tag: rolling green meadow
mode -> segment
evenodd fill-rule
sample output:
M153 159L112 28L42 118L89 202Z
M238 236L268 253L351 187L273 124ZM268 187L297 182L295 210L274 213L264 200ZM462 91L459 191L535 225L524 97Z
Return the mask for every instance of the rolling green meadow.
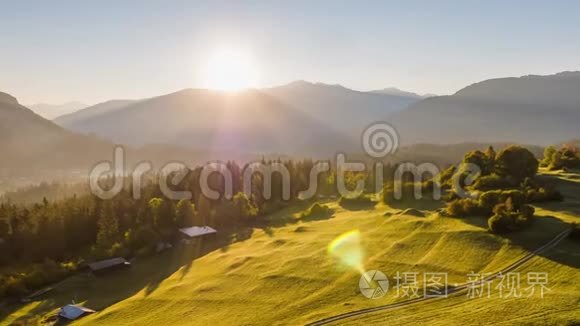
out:
M78 274L63 281L46 297L20 306L2 307L3 323L41 322L59 307L74 300L99 311L74 323L79 325L90 324L215 324L232 325L305 324L338 314L405 300L392 289L382 298L371 300L361 295L358 286L360 273L342 265L327 254L327 247L337 236L355 229L360 231L365 270L379 270L390 276L400 272L447 272L449 285L466 283L468 273L495 273L545 243L569 227L569 223L580 222L580 173L544 172L543 177L556 180L565 198L564 202L536 205L536 220L529 229L504 236L490 234L484 219L477 217L461 218L443 217L433 210L439 204L435 202L416 206L424 215L381 204L371 207L345 209L332 200L323 201L332 211L331 215L309 219L301 214L308 205L298 203L269 216L272 226L244 230L232 243L196 257L195 248L177 248L149 258L136 259L130 270L100 277ZM518 268L516 272L549 272L548 290L543 297L500 298L494 290L491 297L469 298L464 293L382 312L371 313L343 320L347 324L407 324L420 317L422 321L443 325L464 324L535 324L539 317L546 324L573 324L580 321L578 306L580 298L580 243L565 239L555 247L539 254Z

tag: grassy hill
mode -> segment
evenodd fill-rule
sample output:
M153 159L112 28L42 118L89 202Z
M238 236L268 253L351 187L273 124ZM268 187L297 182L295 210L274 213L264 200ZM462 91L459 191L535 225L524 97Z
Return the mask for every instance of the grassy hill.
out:
M298 218L305 205L294 206L270 216L275 227L249 230L237 236L238 241L206 254L194 253L192 248L169 251L155 257L135 260L131 270L98 278L80 274L64 281L50 294L38 301L15 307L4 307L0 313L0 319L7 323L26 320L32 316L39 320L61 305L74 300L100 312L77 321L80 325L98 323L114 325L131 324L240 324L244 325L303 324L345 312L401 301L392 289L382 298L375 300L366 299L358 291L359 272L341 266L327 254L327 247L337 236L355 229L360 230L366 270L377 269L392 277L398 272L447 272L449 284L465 283L470 272L496 272L545 243L568 227L567 222L580 222L580 174L569 173L558 176L559 187L567 198L564 203L538 205L535 222L531 228L504 238L487 232L485 219L471 218L461 219L442 217L428 210L426 217L399 214L397 209L381 205L371 209L349 210L342 208L335 202L327 203L335 211L331 218L303 221ZM549 290L543 299L538 297L511 299L468 299L462 296L443 299L386 312L361 316L346 321L355 324L384 322L400 324L419 320L436 324L495 323L517 324L541 321L557 325L580 320L580 313L577 308L580 295L580 243L566 239L556 247L534 258L517 271L549 272Z

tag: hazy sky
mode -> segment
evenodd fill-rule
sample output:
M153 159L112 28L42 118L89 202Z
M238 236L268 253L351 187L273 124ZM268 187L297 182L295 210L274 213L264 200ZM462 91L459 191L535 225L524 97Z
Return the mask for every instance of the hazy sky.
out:
M163 94L190 87L204 87L199 71L213 51L222 46L239 48L252 53L259 68L262 86L276 85L299 79L341 84L361 91L394 86L415 92L445 94L452 93L469 84L488 78L532 74L549 74L565 70L580 70L580 1L295 1L42 1L3 1L0 8L0 91L10 92L24 103L44 102L53 103L77 100L91 104L113 98L138 98Z

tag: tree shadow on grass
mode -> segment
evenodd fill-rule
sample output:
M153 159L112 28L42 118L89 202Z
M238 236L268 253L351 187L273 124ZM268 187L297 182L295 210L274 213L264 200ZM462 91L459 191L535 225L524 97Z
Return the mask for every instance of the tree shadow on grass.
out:
M346 200L345 201L341 201L339 204L342 208L353 211L368 210L373 209L377 204L377 202L371 201L366 202L366 201L361 202Z
M309 207L312 203L312 201L297 201L293 204L279 211L269 215L265 220L263 220L256 224L256 227L262 229L267 234L271 233L273 236L273 228L275 228L297 223L298 221L297 214L303 211Z
M503 235L513 243L522 247L529 251L534 251L551 240L560 233L571 227L569 224L553 216L545 215L536 215L533 222L530 226L519 231ZM580 242L574 241L568 237L560 242L557 246L552 249L539 253L540 256L565 265L575 268L580 268L580 257L576 254L580 252Z
M409 200L395 200L387 205L393 208L402 210L406 209L411 208L419 210L423 210L432 211L445 207L445 203L441 200L425 199L416 200L413 199Z
M118 302L126 299L142 291L148 296L157 290L162 282L178 271L181 279L185 277L193 267L195 260L217 250L227 252L232 243L243 241L251 238L255 228L263 229L266 234L273 236L274 232L273 228L299 222L294 215L309 206L312 202L300 201L269 215L267 220L245 227L220 228L217 237L213 239L205 239L200 248L178 245L171 249L151 257L138 258L134 261L131 268L113 272L98 277L85 273L78 273L68 278L62 282L52 291L31 304L40 301L38 305L28 311L22 316L13 321L16 324L30 324L31 318L52 312L56 313L58 308L70 303L75 302L92 309L100 311ZM19 303L0 305L0 321L7 319L24 305Z
M185 277L193 266L195 260L212 252L223 248L235 238L230 234L221 233L214 239L203 239L199 246L177 245L171 250L165 251L154 256L134 259L130 268L123 270L113 271L104 275L96 276L85 272L76 274L66 279L60 283L49 293L28 304L33 304L40 301L36 306L28 311L22 316L13 320L14 324L27 325L31 323L31 318L53 312L57 313L59 308L74 301L98 312L118 302L126 299L143 290L146 297L154 292L165 279L180 270L180 278ZM4 304L0 309L0 320L7 320L11 315L24 306L20 303Z
M570 228L569 224L553 216L547 215L535 215L532 224L520 230L509 233L501 234L496 234L496 236L509 240L512 245L520 247L529 252L533 252L549 242L562 232ZM567 238L560 242L557 246L551 249L538 253L539 256L570 267L576 268L580 268L580 256L576 253L580 253L580 242ZM483 217L469 217L465 218L456 218L466 223L488 230L487 218ZM443 217L446 218L454 218L452 217Z
M557 177L553 176L543 175L540 179L558 189L564 197L562 201L550 201L537 203L533 203L533 205L539 208L575 215L580 215L580 183Z

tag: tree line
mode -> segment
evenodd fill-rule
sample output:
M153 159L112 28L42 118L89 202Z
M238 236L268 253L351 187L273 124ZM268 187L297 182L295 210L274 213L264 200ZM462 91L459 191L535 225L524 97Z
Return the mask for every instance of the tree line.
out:
M242 167L230 160L226 165L232 176L233 199L225 199L225 181L222 174L216 173L209 176L208 185L220 194L220 199L208 199L202 193L200 183L202 167L185 170L185 177L177 184L170 186L173 191L191 191L192 199L171 200L165 197L155 176L149 176L141 187L139 196L134 196L131 178L125 178L123 190L111 200L103 200L83 190L86 186L39 185L11 193L8 201L4 200L0 205L0 248L4 254L0 256L0 295L21 295L44 284L51 282L80 268L87 262L114 256L144 256L152 254L159 243L173 242L178 238L178 228L199 225L208 225L223 231L267 223L264 216L281 209L299 199L299 193L308 189L314 161L309 159L298 161L262 160L262 164L282 163L288 169L290 177L290 200L283 200L281 175L276 173L271 176L271 197L264 196L264 175L252 174L252 189L249 195L243 192ZM317 196L336 196L336 169L318 174ZM346 187L354 188L358 180L365 178L367 191L373 191L376 180L374 171L345 173ZM382 170L385 180L393 175L394 165L385 165ZM79 189L78 194L62 198L63 189ZM40 202L28 203L30 198L48 191ZM105 186L113 183L112 176L101 181Z

